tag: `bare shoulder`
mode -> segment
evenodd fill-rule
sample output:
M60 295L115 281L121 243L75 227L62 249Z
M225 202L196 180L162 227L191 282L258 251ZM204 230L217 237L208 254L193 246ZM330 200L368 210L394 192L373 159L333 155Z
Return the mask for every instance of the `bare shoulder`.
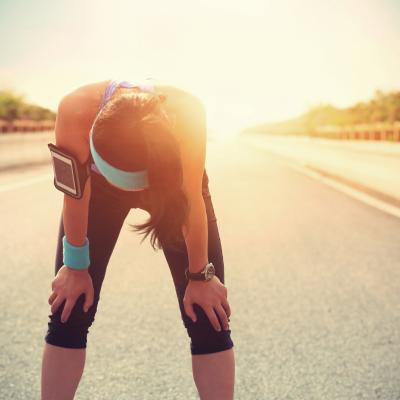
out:
M204 106L201 100L197 95L190 91L186 89L177 86L166 84L156 84L155 89L156 93L162 94L166 96L165 107L175 111L176 112L187 110L189 106L191 109L200 109L204 112Z
M100 82L88 84L79 87L71 91L62 97L59 103L58 108L55 127L55 134L56 144L76 155L82 162L86 160L89 154L89 133L94 120L97 114L103 91L108 81Z
M197 142L202 142L206 140L206 112L204 104L198 96L188 90L172 85L155 85L155 92L166 96L163 106L168 115L175 121L175 125L174 132L178 140L183 143L187 143L189 147L192 146Z
M73 118L81 123L86 121L87 122L93 121L96 114L105 88L109 81L102 81L100 82L90 83L78 87L72 90L62 97L59 103L58 112L68 113L69 117Z
M162 94L166 96L163 106L167 113L175 122L173 132L181 145L181 149L182 153L190 154L190 157L195 158L194 154L195 150L201 154L205 152L205 145L207 138L207 131L206 112L203 103L199 97L193 93L185 89L170 85L156 85L156 93Z
M183 188L188 197L190 202L200 198L204 173L206 153L207 133L205 109L203 103L194 93L179 87L168 85L155 87L157 92L166 96L165 102L163 104L168 114L171 113L175 121L173 132L179 144L183 177Z

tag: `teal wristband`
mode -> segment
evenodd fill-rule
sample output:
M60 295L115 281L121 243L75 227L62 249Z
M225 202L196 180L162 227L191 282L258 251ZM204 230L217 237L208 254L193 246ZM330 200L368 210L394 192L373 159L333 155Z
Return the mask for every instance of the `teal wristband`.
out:
M75 246L68 242L66 237L64 234L63 241L63 264L71 268L76 269L84 269L88 268L90 264L89 249L89 241L87 237L86 237L84 246Z

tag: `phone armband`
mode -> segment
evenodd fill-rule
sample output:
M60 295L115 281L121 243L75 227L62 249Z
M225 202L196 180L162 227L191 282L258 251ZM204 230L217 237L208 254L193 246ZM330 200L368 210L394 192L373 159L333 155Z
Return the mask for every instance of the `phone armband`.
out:
M82 164L76 157L65 150L51 143L47 143L50 150L52 160L54 175L54 185L57 189L74 198L78 199L82 198L86 182L90 174L89 162L90 156L86 163Z

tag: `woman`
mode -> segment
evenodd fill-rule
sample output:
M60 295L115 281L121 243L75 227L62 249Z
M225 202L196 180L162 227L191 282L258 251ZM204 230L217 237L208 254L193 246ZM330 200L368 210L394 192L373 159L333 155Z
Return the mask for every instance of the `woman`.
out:
M59 104L55 132L57 146L75 157L81 163L90 165L90 173L85 183L81 199L64 194L64 204L60 222L54 279L48 301L51 306L42 363L42 399L73 399L84 368L88 329L93 323L107 266L126 216L131 208L141 208L149 212L150 218L144 223L132 228L149 237L152 246L163 250L172 275L182 319L190 340L193 376L201 399L232 399L234 387L234 356L229 324L230 309L224 284L224 264L216 219L208 186L208 177L205 169L206 135L205 112L200 101L188 92L172 86L157 84L148 80L140 84L112 80L82 86L64 97Z

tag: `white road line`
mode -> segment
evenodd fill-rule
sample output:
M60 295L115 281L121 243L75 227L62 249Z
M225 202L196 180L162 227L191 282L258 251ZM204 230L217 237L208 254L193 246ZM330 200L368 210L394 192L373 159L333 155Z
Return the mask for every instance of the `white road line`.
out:
M0 193L5 192L11 191L23 187L27 186L53 178L53 174L43 174L45 175L41 175L30 178L23 181L20 181L7 184L0 185Z
M400 208L386 202L350 186L318 173L304 165L301 161L289 161L288 155L279 153L279 152L266 146L261 146L257 143L250 143L254 146L263 148L272 153L282 157L282 161L283 163L300 172L335 189L344 193L362 202L391 215L400 218Z
M362 202L398 218L400 218L400 208L390 204L349 186L326 176L324 176L304 166L286 163L291 167L308 176L323 183L356 199Z

